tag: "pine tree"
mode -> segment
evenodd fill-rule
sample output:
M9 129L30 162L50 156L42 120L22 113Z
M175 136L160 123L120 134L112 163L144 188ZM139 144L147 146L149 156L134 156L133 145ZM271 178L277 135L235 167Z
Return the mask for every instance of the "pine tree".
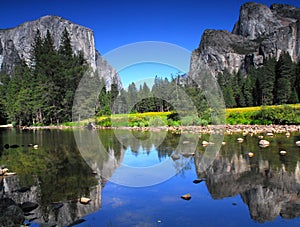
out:
M73 52L71 42L69 35L69 33L66 28L65 28L63 32L61 37L59 49L58 51L60 55L63 59L66 64L67 62L72 60L73 54ZM72 62L68 62L70 63Z
M110 92L110 96L111 102L110 100L111 105L110 103L110 108L113 114L115 114L117 107L116 105L115 107L115 102L119 94L118 84L115 78L113 80L113 84L112 82Z
M244 99L245 99L245 106L253 106L254 102L253 104L253 89L252 78L248 75L243 84L242 90Z
M268 59L260 71L260 87L262 98L262 105L272 105L274 101L274 96L273 91L274 93L275 75L275 70L276 60L275 58L271 58L269 59Z
M297 93L296 88L294 88L291 93L288 103L290 104L294 104L299 103L299 98Z
M223 95L226 107L233 108L231 107L236 107L236 102L234 98L234 94L231 86L229 84L224 90L224 91Z
M133 112L137 111L135 107L136 103L137 105L138 98L137 100L138 96L137 98L138 92L136 86L134 82L133 82L128 86L127 99L128 107L131 108L127 111Z
M103 88L100 91L98 101L98 105L96 109L96 115L99 116L107 115L111 115L111 107L110 109L111 104L111 100L110 93L107 91L104 80L102 79L100 83L100 88Z
M275 93L275 100L276 104L284 104L288 103L292 91L291 86L291 81L293 77L294 69L294 68L290 55L287 53L283 53L279 58L279 59L276 65L276 77L274 95Z

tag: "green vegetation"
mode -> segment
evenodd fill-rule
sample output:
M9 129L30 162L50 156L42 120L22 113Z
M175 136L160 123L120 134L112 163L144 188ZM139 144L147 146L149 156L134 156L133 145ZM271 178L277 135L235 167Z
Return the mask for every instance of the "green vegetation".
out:
M11 123L15 125L41 126L48 125L80 126L88 123L91 116L95 115L95 121L98 125L106 127L114 126L145 127L152 126L207 125L212 123L212 113L219 111L210 108L203 91L197 83L185 75L172 76L172 80L156 77L151 88L145 83L137 87L135 83L131 83L127 90L123 89L119 90L118 83L114 78L109 88L105 79L99 79L97 74L85 81L96 89L100 89L99 94L95 101L85 96L80 102L89 104L93 113L80 113L75 111L79 123L70 123L72 119L72 108L76 90L83 74L89 70L82 53L75 54L72 49L68 31L65 29L61 36L60 45L56 50L49 30L44 38L37 29L31 52L31 59L30 64L23 62L17 62L11 77L0 73L0 123ZM271 58L265 61L262 67L249 69L246 75L240 71L232 75L226 71L216 77L222 91L226 108L294 104L299 102L300 92L300 64L293 63L288 53L282 53L279 59ZM241 113L237 111L231 112L227 119L227 123L232 124L299 124L298 108L285 106L283 107L264 107L256 111ZM80 91L85 95L88 91ZM83 111L91 112L88 108Z
M0 164L4 164L11 170L17 173L20 184L20 186L28 186L36 184L37 179L40 183L41 189L41 204L48 205L53 201L76 200L81 196L86 194L91 186L97 185L97 179L92 174L92 170L81 157L79 151L74 148L70 151L70 145L62 142L62 140L56 145L59 145L58 149L42 148L35 150L31 147L22 147L15 149L8 149L3 151L0 160ZM63 135L71 134L74 132L69 132L64 131Z
M176 112L148 112L146 113L118 114L114 114L114 115L97 117L95 121L97 125L104 127L140 127L173 126L189 126L193 125L198 126L205 126L211 123L210 118L204 119L191 116L185 116L181 118ZM226 124L257 124L261 125L276 124L300 124L300 104L295 104L291 105L264 106L236 108L230 108L226 109Z
M31 52L31 60L30 64L23 62L17 62L11 77L7 75L1 74L0 77L1 84L0 89L1 98L0 99L0 119L2 124L7 118L7 122L19 125L40 125L59 124L63 122L71 121L72 112L72 108L75 91L83 74L88 69L82 53L75 54L72 49L68 31L65 29L62 34L59 48L55 50L53 41L49 30L45 37L41 37L39 30L37 30Z
M290 56L288 53L282 53L277 62L275 58L270 58L265 61L262 67L256 68L250 68L245 76L240 72L233 74L233 75L226 71L222 74L218 74L218 81L223 93L225 103L227 108L236 107L256 106L267 105L277 105L298 103L300 95L300 64L293 63Z
M211 111L208 106L205 96L197 84L185 78L180 78L185 83L179 83L180 75L170 81L167 78L163 79L156 76L153 87L150 89L146 83L142 84L137 90L135 83L131 83L127 90L122 89L117 96L118 91L114 82L112 85L110 90L107 90L104 85L100 93L96 110L96 124L103 126L128 126L132 127L137 126L139 127L172 125L177 126L181 123L188 125L195 124L199 125L205 123L205 124L209 123L210 115Z
M300 104L293 105L289 105L269 106L255 107L235 108L231 108L226 110L226 122L229 124L258 124L262 125L273 124L300 124Z

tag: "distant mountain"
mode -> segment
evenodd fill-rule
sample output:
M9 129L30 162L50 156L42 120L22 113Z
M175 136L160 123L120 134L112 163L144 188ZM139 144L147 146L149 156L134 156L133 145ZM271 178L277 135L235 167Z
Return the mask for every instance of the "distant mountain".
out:
M46 35L47 30L49 30L54 41L54 45L57 49L59 45L62 32L66 28L69 33L73 50L76 53L82 51L86 60L93 70L98 72L98 75L104 79L109 89L114 77L118 84L119 88L121 88L122 84L119 76L115 69L112 68L101 56L99 52L95 49L94 34L92 30L69 21L57 16L45 16L36 20L27 22L13 28L0 30L0 67L1 71L11 75L13 68L21 59L28 63L30 62L30 53L37 29L39 29L42 36Z
M278 58L282 52L288 52L292 58L293 61L298 62L300 59L300 9L289 5L279 4L273 4L269 9L266 5L250 2L241 6L239 19L235 25L232 32L221 30L206 30L203 34L199 47L193 51L191 59L190 72L192 76L202 66L208 67L212 74L216 75L226 69L231 73L239 71L246 73L250 66L258 67L262 65L265 58L274 57Z

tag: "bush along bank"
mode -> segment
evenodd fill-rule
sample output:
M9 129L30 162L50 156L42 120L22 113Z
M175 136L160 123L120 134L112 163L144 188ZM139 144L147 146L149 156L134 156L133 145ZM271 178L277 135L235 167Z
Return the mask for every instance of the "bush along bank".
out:
M255 125L253 124L262 125L268 125L272 124L279 125L290 125L294 124L296 125L300 124L300 104L292 105L270 106L254 107L238 108L234 108L226 110L226 123L232 125L241 124L248 125L246 124Z

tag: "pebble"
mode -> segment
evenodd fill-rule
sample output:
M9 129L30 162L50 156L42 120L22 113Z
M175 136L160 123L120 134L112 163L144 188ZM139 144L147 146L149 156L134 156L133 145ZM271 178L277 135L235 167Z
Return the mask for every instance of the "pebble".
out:
M209 145L209 142L205 141L202 141L202 145L205 146Z
M287 152L288 151L282 150L278 153L280 153L280 155L284 156L285 154L286 156Z
M245 140L243 138L237 138L237 142L241 143Z
M81 197L79 200L79 201L81 204L85 204L85 205L89 203L91 200L91 199L85 197Z
M190 200L191 199L191 195L188 193L186 194L181 196L182 199L186 200Z
M270 145L270 142L266 140L261 140L260 139L259 144L261 147L266 147Z
M173 161L175 161L181 158L176 154L172 154L171 157Z
M273 137L275 135L271 132L267 132L267 134L266 135L270 137Z

